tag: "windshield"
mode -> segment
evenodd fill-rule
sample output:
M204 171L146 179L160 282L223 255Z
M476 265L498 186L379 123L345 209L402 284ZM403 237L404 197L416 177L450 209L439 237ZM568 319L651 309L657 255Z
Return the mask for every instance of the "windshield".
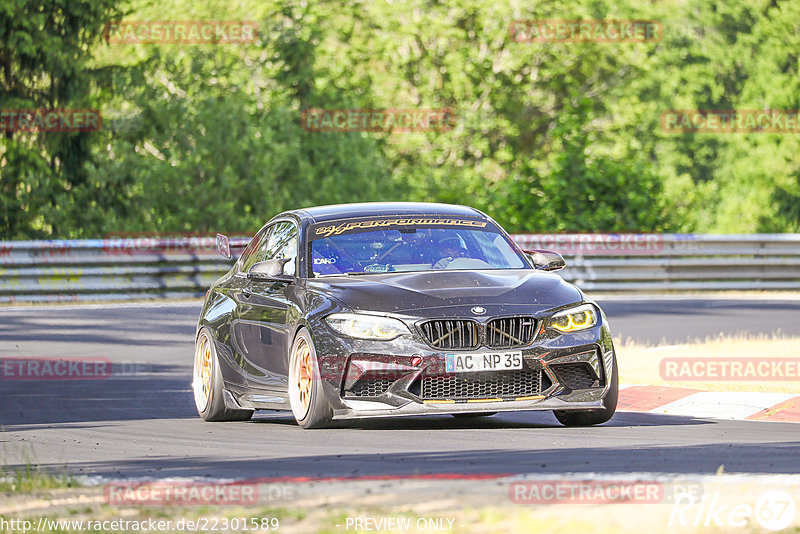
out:
M404 271L494 269L524 268L528 266L512 244L494 225L485 221L472 221L446 220L435 227L409 224L392 224L399 221L385 220L334 224L328 223L323 227L318 225L311 233L312 270L315 276ZM390 228L361 231L364 226L381 226ZM404 218L400 223L409 222Z

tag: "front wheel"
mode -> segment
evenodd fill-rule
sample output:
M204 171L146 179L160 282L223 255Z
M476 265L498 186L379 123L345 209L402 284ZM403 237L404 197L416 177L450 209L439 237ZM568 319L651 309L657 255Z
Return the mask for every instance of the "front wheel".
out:
M207 422L228 421L242 421L249 420L253 415L253 410L238 410L226 408L223 396L223 386L216 347L210 332L207 328L203 328L197 338L193 370L192 386L195 403L198 413Z
M308 429L325 427L331 422L333 414L330 406L324 394L315 348L309 332L306 328L302 328L297 335L291 349L289 359L289 399L293 414L298 424L302 427Z
M603 400L603 409L588 411L555 411L553 412L557 420L564 426L590 426L604 423L611 419L615 412L617 406L619 385L616 359L615 356L612 365L612 376L609 390Z

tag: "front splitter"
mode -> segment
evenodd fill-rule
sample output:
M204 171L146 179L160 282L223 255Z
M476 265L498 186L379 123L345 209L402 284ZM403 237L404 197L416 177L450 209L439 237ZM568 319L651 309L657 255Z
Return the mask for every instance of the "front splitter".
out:
M602 395L606 392L600 388L596 393L597 399L577 402L563 400L557 397L528 397L524 400L488 399L470 399L466 401L447 400L409 401L401 406L393 405L378 401L347 399L342 401L348 408L334 410L334 419L338 420L363 418L409 416L422 415L495 412L534 411L576 411L603 410Z

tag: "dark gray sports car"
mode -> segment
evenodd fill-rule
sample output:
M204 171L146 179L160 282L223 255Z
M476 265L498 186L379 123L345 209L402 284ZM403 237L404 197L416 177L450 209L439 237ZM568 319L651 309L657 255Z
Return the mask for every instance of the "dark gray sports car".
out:
M231 270L210 286L198 324L192 386L198 412L206 421L247 420L257 409L290 409L303 428L325 427L331 420L425 414L447 414L466 417L488 416L500 411L551 410L563 425L592 425L608 421L615 411L618 393L617 363L607 320L596 303L552 271L564 267L562 256L550 251L522 251L489 216L466 206L420 203L367 203L307 208L283 212L272 219L251 239ZM230 257L230 242L218 235L219 250Z

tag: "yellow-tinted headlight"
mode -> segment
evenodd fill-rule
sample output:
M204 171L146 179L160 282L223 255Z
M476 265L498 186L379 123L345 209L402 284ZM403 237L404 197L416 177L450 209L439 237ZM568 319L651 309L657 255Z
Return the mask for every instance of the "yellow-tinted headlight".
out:
M597 310L590 304L586 304L557 313L551 318L550 327L565 333L587 329L597 325Z
M326 321L335 331L353 338L384 340L390 340L409 332L408 328L400 321L393 318L363 314L347 313L337 313L326 317Z

